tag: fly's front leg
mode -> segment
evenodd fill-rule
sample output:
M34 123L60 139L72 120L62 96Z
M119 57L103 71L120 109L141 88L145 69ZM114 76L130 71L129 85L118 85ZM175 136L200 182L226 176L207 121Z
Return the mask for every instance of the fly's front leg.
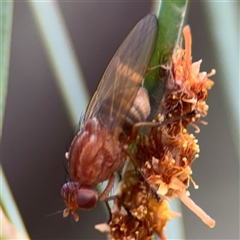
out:
M108 199L106 199L105 202L105 204L109 214L109 219L107 221L108 225L111 221L112 219L112 216L111 207L109 206Z
M99 195L99 199L100 201L104 201L109 193L113 187L115 179L114 172L110 177L108 181L107 185L103 192Z

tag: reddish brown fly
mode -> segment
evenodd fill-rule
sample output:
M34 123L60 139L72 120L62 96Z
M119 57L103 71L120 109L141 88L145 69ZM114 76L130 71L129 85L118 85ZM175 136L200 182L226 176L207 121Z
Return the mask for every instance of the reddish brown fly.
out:
M67 154L69 174L72 181L64 184L61 190L61 194L64 199L66 206L64 213L64 218L71 212L75 220L79 220L76 210L81 209L90 209L94 207L99 200L101 201L105 200L114 183L114 173L122 167L127 156L126 148L130 143L129 138L133 125L139 122L145 121L150 112L150 106L147 92L142 86L145 74L147 68L152 54L157 32L157 20L154 15L150 14L139 21L128 35L115 54L110 62L88 107L83 121L80 130L73 140ZM100 194L94 189L95 185L108 179L108 184L104 191Z

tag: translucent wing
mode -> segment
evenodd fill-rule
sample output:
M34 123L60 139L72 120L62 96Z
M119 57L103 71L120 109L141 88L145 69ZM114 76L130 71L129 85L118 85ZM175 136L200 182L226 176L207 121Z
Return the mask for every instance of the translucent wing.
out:
M92 99L87 110L85 117L85 122L90 118L96 117L102 125L106 126L112 130L123 125L127 115L133 103L137 93L143 82L145 73L151 57L154 46L157 33L157 20L155 15L149 14L139 21L128 35L115 54L108 66Z

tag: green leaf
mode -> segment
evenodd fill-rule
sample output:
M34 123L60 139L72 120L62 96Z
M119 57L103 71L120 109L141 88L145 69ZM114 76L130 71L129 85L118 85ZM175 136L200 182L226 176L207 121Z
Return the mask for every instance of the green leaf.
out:
M9 69L10 57L11 37L12 31L13 9L13 1L6 2L0 2L0 36L1 34L0 43L1 48L0 69L0 140L2 136L2 131L4 116L5 107L7 95L8 85ZM1 164L0 166L0 178L1 182L0 201L0 211L3 229L1 233L1 239L29 239L28 235L26 231L15 203L6 179Z
M0 139L2 135L2 129L4 117L4 113L7 94L8 80L9 70L10 52L11 38L12 26L13 6L13 2L9 1L10 2L1 2L0 7L0 33L1 37L0 42L1 50L0 67L1 71L0 78L0 127Z

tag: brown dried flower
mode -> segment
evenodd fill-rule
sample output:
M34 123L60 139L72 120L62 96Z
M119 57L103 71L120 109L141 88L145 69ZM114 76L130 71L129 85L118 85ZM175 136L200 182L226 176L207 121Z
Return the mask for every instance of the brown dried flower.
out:
M189 193L187 189L191 181L195 188L199 188L192 178L192 171L191 166L193 162L199 155L199 147L196 139L194 135L189 133L187 128L190 124L196 128L196 132L201 131L196 123L206 123L199 118L207 116L208 106L206 102L208 91L213 85L213 81L208 78L216 72L213 69L210 74L200 71L201 60L197 62L192 63L191 50L191 35L189 26L185 26L183 32L185 43L185 49L178 47L172 57L171 67L167 70L169 74L163 97L160 104L160 112L155 121L168 120L166 124L162 124L152 127L148 135L141 135L136 138L136 146L133 154L145 179L133 168L130 162L126 165L122 178L114 205L112 209L112 219L108 225L99 225L98 229L109 233L109 239L152 239L155 232L163 239L166 239L164 232L165 224L172 218L180 215L171 211L168 205L167 200L177 197L202 219L209 227L214 227L215 221L212 219L188 197ZM156 192L161 198L160 202L157 201L151 188L154 188ZM186 115L186 114L194 110L194 114Z

